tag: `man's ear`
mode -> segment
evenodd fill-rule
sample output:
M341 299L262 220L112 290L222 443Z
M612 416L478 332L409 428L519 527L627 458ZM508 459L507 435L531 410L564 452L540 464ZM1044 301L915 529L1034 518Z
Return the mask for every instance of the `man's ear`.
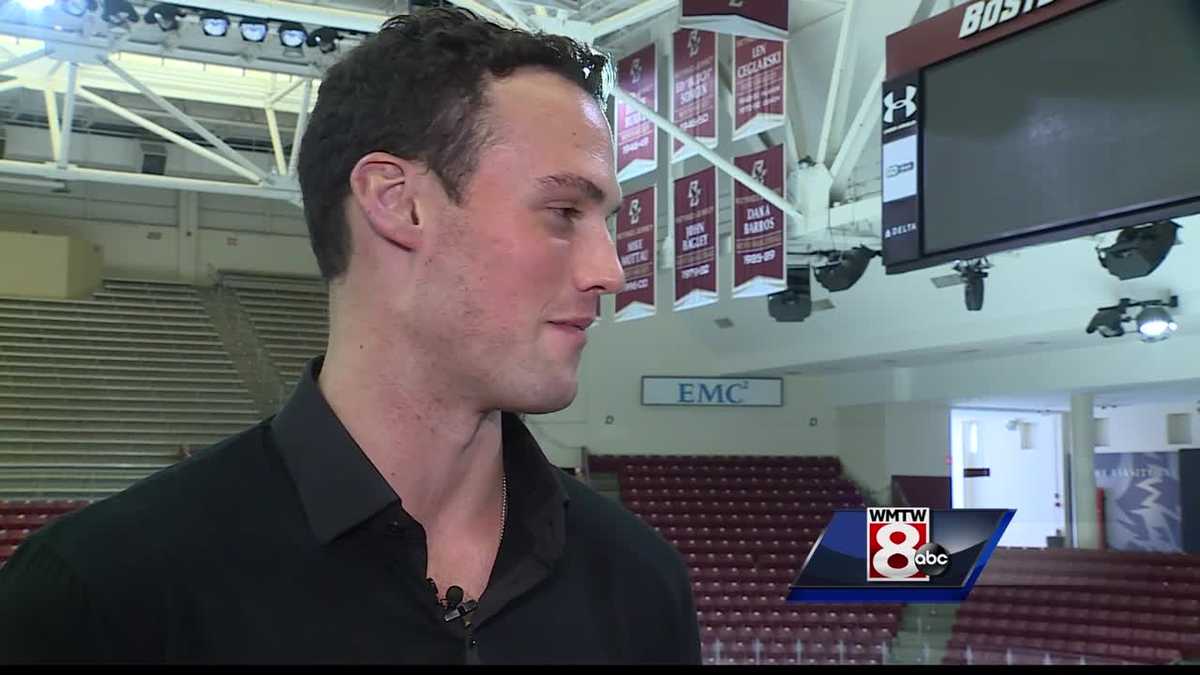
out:
M402 248L410 250L418 248L423 238L423 231L416 198L417 189L420 182L418 178L419 164L382 152L373 152L361 157L350 173L351 193L367 224L375 234Z

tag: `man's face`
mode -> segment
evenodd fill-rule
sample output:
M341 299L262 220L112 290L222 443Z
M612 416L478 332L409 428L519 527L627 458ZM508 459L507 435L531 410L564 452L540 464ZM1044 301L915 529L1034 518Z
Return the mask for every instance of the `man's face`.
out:
M599 106L573 83L547 71L525 69L489 84L485 120L491 139L480 148L476 170L462 187L462 202L456 206L447 198L435 215L418 297L423 305L416 316L424 347L442 368L451 386L488 407L536 414L566 408L576 395L578 367L599 294L619 292L625 280L607 226L607 217L620 204L608 124Z

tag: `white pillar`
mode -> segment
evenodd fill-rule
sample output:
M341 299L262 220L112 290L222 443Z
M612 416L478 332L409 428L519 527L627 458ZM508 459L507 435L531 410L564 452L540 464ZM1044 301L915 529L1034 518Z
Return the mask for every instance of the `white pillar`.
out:
M1070 424L1071 428L1071 511L1074 517L1074 545L1078 548L1099 549L1099 524L1097 516L1097 506L1096 485L1094 473L1095 434L1094 423L1094 397L1090 394L1074 394L1071 398Z
M198 244L199 214L199 196L197 192L180 190L178 194L178 275L181 280L194 283L199 280L199 248Z

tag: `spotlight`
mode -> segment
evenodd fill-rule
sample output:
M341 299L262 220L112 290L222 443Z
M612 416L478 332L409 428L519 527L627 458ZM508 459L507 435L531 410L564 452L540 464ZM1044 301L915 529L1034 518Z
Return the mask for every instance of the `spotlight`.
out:
M1120 233L1116 242L1112 245L1098 250L1099 261L1109 272L1118 278L1124 280L1147 276L1161 264L1176 241L1176 234L1180 226L1173 221L1165 220L1141 226L1125 228Z
M178 29L178 19L182 14L179 8L168 4L159 4L150 8L146 13L144 18L147 23L155 23L163 32L174 31Z
M81 17L90 11L97 10L97 4L95 0L60 0L59 5L61 10L68 15L76 17Z
M1177 330L1178 325L1166 308L1178 306L1178 299L1175 295L1166 303L1157 303L1146 307L1137 315L1136 322L1142 341L1150 343L1162 341L1170 337Z
M1154 300L1135 302L1123 297L1118 305L1099 309L1085 330L1089 334L1097 332L1105 338L1122 337L1126 332L1123 324L1130 322L1135 324L1143 342L1151 343L1161 341L1170 337L1177 330L1178 326L1167 308L1178 308L1178 296L1172 296L1168 301ZM1134 320L1125 314L1130 307L1142 307L1141 311Z
M336 30L326 27L314 31L308 38L306 44L310 47L315 47L319 48L320 52L327 54L337 50L337 41L340 37Z
M1103 308L1099 309L1090 322L1086 330L1087 334L1099 332L1102 337L1107 338L1122 337L1125 333L1123 323L1126 319L1124 313L1128 301L1123 299L1121 304L1115 307Z
M243 40L249 42L260 43L265 40L268 32L268 25L266 21L258 19L244 18L239 22L239 29Z
M102 20L111 25L119 27L131 23L137 23L139 20L139 15L132 5L128 0L104 0L101 16Z
M292 22L285 22L280 24L279 29L279 36L281 44L288 49L299 49L304 45L307 39L308 35L305 29L299 24Z
M202 31L206 36L213 37L222 37L226 35L229 29L230 21L228 16L220 12L207 11L200 14L200 22Z
M40 11L48 7L53 4L53 0L20 0L19 4L28 11Z
M862 277L871 259L880 253L864 246L859 246L847 251L835 252L829 256L830 264L815 268L814 272L818 282L825 288L831 292L842 291L850 288Z
M985 295L984 279L988 277L986 269L990 268L990 264L985 260L979 260L968 262L960 262L955 264L954 269L958 272L965 287L964 292L965 305L968 311L980 311L983 307Z
M799 322L809 317L813 309L811 289L810 266L799 266L787 268L787 289L768 296L768 311L771 317L780 322Z

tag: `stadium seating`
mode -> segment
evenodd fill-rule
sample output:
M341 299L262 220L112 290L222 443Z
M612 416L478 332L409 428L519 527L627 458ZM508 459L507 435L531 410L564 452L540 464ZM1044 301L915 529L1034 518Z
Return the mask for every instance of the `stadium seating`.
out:
M0 498L39 497L99 497L120 491L135 481L174 462L189 451L209 445L258 421L259 415L193 287L181 283L106 279L102 287L88 300L0 299Z
M265 345L268 356L279 373L289 393L298 380L305 362L325 351L328 337L328 298L327 287L322 279L233 273L221 274L221 285L233 293L242 309L248 317L259 340Z
M896 635L900 617L900 606L824 605L818 610L787 604L786 593L812 545L836 509L863 507L864 499L853 483L843 478L840 461L835 457L695 455L650 455L591 456L590 471L617 474L623 503L677 548L690 570L706 662L775 664L880 663L885 645Z
M85 500L0 500L0 567L13 554L22 541L36 530L60 516L88 505L91 501Z

